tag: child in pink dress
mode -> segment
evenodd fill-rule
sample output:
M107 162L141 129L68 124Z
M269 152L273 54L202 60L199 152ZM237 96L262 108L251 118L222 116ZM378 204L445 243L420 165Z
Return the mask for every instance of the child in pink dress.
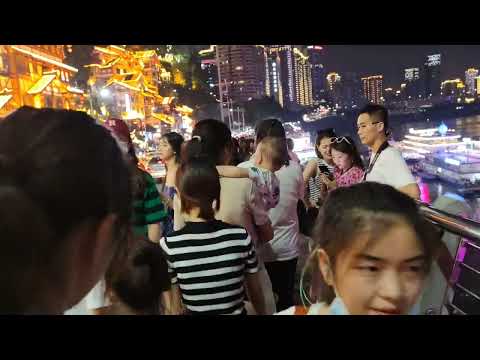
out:
M337 137L332 139L331 148L332 158L335 166L333 172L334 180L329 179L325 176L324 182L326 183L329 191L339 187L347 187L362 182L364 174L364 167L353 140L349 137Z

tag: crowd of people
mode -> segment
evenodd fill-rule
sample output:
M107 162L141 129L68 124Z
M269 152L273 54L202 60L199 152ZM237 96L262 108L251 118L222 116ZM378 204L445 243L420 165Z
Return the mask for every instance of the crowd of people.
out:
M368 105L360 111L357 123L359 138L372 152L369 164L364 164L351 136L336 136L332 128L319 132L315 145L317 157L302 167L280 120L267 118L256 126L254 139L234 139L225 123L212 119L201 120L194 126L190 142L175 132L164 134L159 141L159 154L166 167L166 175L159 189L151 175L140 169L127 125L121 119L109 119L102 125L84 113L64 110L21 108L0 121L0 228L4 248L0 256L5 269L0 276L0 314L70 314L81 308L92 314L298 314L413 314L429 270L441 247L439 233L420 215L415 199L419 198L418 186L400 153L388 144L388 112L380 105ZM311 307L295 302L296 275L302 242L309 238L314 242L306 267L311 274L310 291Z

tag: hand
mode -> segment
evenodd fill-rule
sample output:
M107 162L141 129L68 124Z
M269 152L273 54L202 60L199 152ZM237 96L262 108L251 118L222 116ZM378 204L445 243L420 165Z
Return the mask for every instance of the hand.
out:
M337 187L335 180L331 180L324 174L322 174L321 177L322 182L326 185L328 189L333 189Z

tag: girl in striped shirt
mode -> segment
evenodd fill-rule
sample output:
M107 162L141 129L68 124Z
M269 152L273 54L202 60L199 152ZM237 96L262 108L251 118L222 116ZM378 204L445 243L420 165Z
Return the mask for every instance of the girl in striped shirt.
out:
M257 274L257 260L255 250L249 235L244 228L215 220L214 216L220 205L220 186L219 175L215 167L207 161L196 159L180 165L176 175L176 187L180 198L182 214L185 220L185 226L161 239L160 244L166 257L172 284L170 304L167 314L246 314L245 303L245 286L256 313L262 314L266 311L262 308L264 303Z

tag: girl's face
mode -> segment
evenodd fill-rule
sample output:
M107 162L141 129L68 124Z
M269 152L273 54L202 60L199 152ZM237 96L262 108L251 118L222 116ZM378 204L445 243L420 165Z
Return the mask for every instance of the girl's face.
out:
M328 162L332 160L331 149L331 138L326 137L321 140L320 143L317 148L320 153L321 154L323 159Z
M336 166L342 170L348 170L352 165L352 160L350 156L348 154L344 153L332 148L331 150L331 154L333 162Z
M167 139L163 138L161 138L159 142L159 156L162 161L166 161L171 159L171 158L175 156L174 152Z
M421 244L411 226L403 222L397 222L383 234L367 245L369 238L368 233L359 234L352 247L343 251L338 254L333 271L330 271L328 256L322 249L319 254L320 268L325 281L334 288L337 295L342 299L351 315L391 315L408 314L419 298L424 284L425 276L424 266L426 261Z

